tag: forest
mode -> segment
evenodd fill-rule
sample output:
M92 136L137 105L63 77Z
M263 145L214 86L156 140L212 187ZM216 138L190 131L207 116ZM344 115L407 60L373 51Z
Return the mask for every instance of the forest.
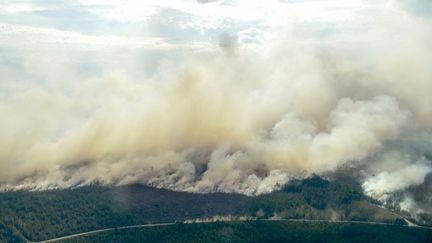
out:
M347 224L315 222L297 222L249 221L247 222L222 222L199 224L178 224L171 226L167 226L151 228L129 229L107 232L85 236L63 241L68 243L77 242L204 242L296 242L354 242L365 243L382 242L403 243L410 242L414 243L419 242L429 242L432 237L432 230L420 229L397 226L385 225Z
M321 219L383 222L393 224L402 225L406 222L400 217L383 208L375 201L362 194L361 189L355 186L327 180L317 176L301 180L293 180L278 191L254 197L229 193L211 193L203 194L171 191L140 185L131 185L115 187L95 185L70 189L43 191L24 191L4 192L0 194L0 241L19 242L23 240L39 241L66 235L106 228L140 224L164 222L182 222L186 220L220 215L245 216L260 219L276 218L299 219Z

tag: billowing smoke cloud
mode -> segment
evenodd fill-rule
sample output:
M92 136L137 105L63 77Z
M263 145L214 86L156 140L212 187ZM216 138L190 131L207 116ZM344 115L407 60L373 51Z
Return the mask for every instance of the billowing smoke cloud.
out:
M311 78L299 76L299 81L292 81L283 75L271 77L270 68L255 73L258 63L253 63L247 58L221 55L216 61L193 60L172 73L164 72L163 76L145 84L136 84L126 81L109 81L85 89L94 89L88 97L82 92L79 96L84 98L51 95L42 90L25 90L23 94L14 90L2 109L10 109L3 132L10 138L2 141L4 151L2 155L3 164L7 169L1 172L1 180L23 183L19 180L25 177L23 186L62 187L97 181L104 183L123 183L142 182L175 189L206 191L218 190L243 192L253 194L286 182L288 176L332 170L349 161L365 159L369 154L380 148L382 141L396 138L409 119L411 113L402 109L395 98L388 96L379 96L361 100L339 97L335 87L315 74ZM65 123L70 115L79 120L65 128ZM30 110L22 111L19 105ZM326 90L331 94L320 95Z
M411 186L417 186L423 184L425 180L425 178L432 170L431 166L426 161L422 161L411 163L403 163L402 165L401 161L406 162L401 158L395 158L399 160L393 160L386 171L385 169L378 174L372 177L365 181L363 185L366 191L367 192L372 194L383 195L389 194L396 191L403 190ZM391 166L391 164L396 164L401 163L401 165L397 166Z
M370 195L383 200L393 193L424 187L432 170L430 159L431 146L419 151L417 146L407 147L397 152L389 144L405 141L410 144L420 140L430 140L432 117L432 97L429 93L432 89L432 32L429 21L408 16L403 19L392 19L392 28L388 28L387 18L373 30L348 37L323 37L306 26L301 26L283 35L268 35L257 29L239 32L239 40L221 37L222 50L188 54L161 63L154 75L135 80L121 75L94 79L58 82L69 86L66 91L62 85L48 87L33 83L4 83L0 95L0 189L45 189L70 187L97 183L118 185L132 183L142 183L171 189L199 192L219 191L244 193L252 195L270 192L287 182L291 178L333 172L345 167L360 168L364 190ZM429 199L420 199L412 193L406 196L401 206L410 211L414 202L421 203L430 200L431 190L425 189ZM69 80L67 74L56 78Z

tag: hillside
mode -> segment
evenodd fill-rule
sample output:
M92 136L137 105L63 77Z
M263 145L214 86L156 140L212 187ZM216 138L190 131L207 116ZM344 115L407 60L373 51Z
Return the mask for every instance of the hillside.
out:
M184 192L177 192L140 185L131 185L118 187L90 186L73 189L35 192L22 191L16 192L5 192L0 194L0 240L17 241L24 239L35 241L44 240L70 234L111 227L159 222L180 222L185 220L220 215L247 216L259 218L321 219L382 222L394 224L405 224L404 220L387 210L376 205L374 201L363 195L360 189L354 186L328 181L315 176L304 180L294 180L279 191L255 197L250 197L238 194L220 193L197 194Z

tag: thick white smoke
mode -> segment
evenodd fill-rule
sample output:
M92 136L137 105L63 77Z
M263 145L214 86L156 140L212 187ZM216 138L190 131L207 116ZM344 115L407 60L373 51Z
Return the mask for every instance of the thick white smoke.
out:
M425 182L425 178L432 170L430 164L426 161L422 161L410 162L404 161L404 158L398 157L393 157L393 159L397 159L389 163L387 161L387 168L384 168L380 171L376 171L379 173L371 177L366 180L363 185L365 191L373 196L385 196L397 191L403 190L411 186L416 186L420 185ZM403 161L404 163L400 163Z
M386 16L378 20L373 30L336 39L322 37L307 26L297 27L285 34L266 36L258 30L240 32L238 40L229 45L221 45L222 50L187 54L160 64L152 77L143 75L136 80L121 75L84 80L63 70L45 70L49 74L54 74L60 85L47 87L41 84L7 82L1 86L0 101L0 189L45 189L70 187L94 183L113 184L143 183L165 188L198 192L222 191L243 193L252 195L270 192L287 182L291 178L336 171L343 166L358 166L364 169L363 187L367 193L377 198L423 184L432 167L427 157L412 158L408 155L389 153L388 141L406 140L412 141L431 130L432 118L432 81L432 32L430 21L408 16L400 19ZM259 33L259 42L248 40Z
M192 59L178 68L170 67L161 71L161 76L144 84L127 81L99 81L86 87L79 88L80 94L71 96L51 94L42 89L18 90L14 87L3 103L6 125L2 127L2 166L1 179L5 185L42 189L56 187L66 187L97 182L109 184L119 184L139 182L174 189L197 191L231 191L253 194L267 192L287 181L290 176L331 171L348 162L363 159L380 148L383 141L396 139L410 118L410 112L402 108L395 97L387 96L366 97L357 99L345 97L345 88L338 87L339 83L320 74L321 60L315 56L299 57L277 67L264 67L265 59L252 61L252 53L246 52L238 56L216 54L216 60ZM304 73L306 68L311 68L311 72Z

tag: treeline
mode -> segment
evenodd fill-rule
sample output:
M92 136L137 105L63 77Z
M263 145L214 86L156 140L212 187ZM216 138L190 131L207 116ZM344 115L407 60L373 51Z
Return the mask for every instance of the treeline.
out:
M336 224L320 222L293 222L251 221L249 222L222 222L199 224L179 224L171 226L148 228L128 229L106 232L74 238L63 242L165 242L196 242L200 243L217 242L321 242L347 242L372 243L377 242L406 243L429 242L432 237L432 230L412 228L397 226L380 225L352 224L340 223Z
M25 238L35 241L43 240L65 235L103 228L157 222L170 222L216 215L242 215L246 214L252 198L236 194L213 193L209 194L196 194L181 192L176 192L139 185L118 187L110 187L92 186L66 190L58 190L38 192L8 192L0 194L0 223L10 230L15 229L22 233Z
M37 192L28 192L24 191L0 193L0 237L11 239L25 238L34 241L44 240L70 234L111 227L158 222L172 222L218 215L251 216L259 218L267 218L271 217L370 221L402 224L406 222L376 205L369 199L362 194L359 188L325 180L319 177L315 176L304 180L296 180L287 185L280 191L256 197L249 197L237 194L221 193L197 194L182 192L176 192L139 185L133 185L118 187L91 186L74 189Z

